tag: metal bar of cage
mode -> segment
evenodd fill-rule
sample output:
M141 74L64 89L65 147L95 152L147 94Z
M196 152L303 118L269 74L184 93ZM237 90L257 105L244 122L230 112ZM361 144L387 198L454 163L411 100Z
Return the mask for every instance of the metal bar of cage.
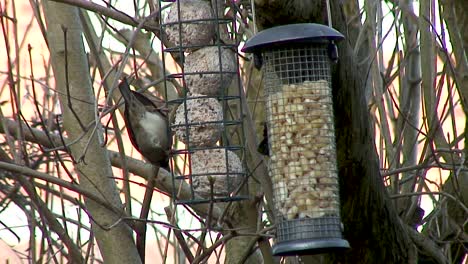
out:
M181 11L186 1L179 0L170 4L177 9L177 21L165 22L164 18L170 8L160 8L160 16L161 39L170 39L168 29L172 28L178 29L178 44L172 47L165 47L162 43L162 57L164 68L170 56L174 58L181 66L179 72L165 74L165 87L167 95L167 81L172 79L181 83L184 89L179 98L168 100L167 104L169 108L177 107L176 116L181 106L185 115L178 119L179 123L170 123L170 132L175 132L176 138L182 134L182 139L185 144L184 148L171 151L171 163L173 178L173 193L176 203L183 204L236 201L248 198L247 171L245 156L242 104L240 95L241 89L241 83L239 69L239 59L237 53L237 46L221 40L221 31L220 27L225 26L231 29L230 33L237 44L237 32L231 31L236 29L236 13L230 18L219 17L216 11L212 12L213 18L206 18L184 19ZM228 93L227 86L216 94L190 94L190 86L194 81L206 79L213 76L220 79L220 83L230 82L230 78L234 79L238 88L236 93ZM195 71L191 71L187 67L187 60L202 49L208 50L209 46L217 49L217 68ZM214 25L215 33L212 40L208 43L186 43L183 35L191 25L202 25L204 24ZM211 101L215 104L213 100L218 102L222 118L207 121L193 120L191 113L194 104ZM221 173L217 171L193 171L197 162L205 159L198 153L223 153L221 159L224 164L225 172ZM224 179L227 190L223 192L213 192L224 194L213 197L203 197L202 192L196 188L200 180L206 181L214 177L215 183ZM213 128L221 127L219 135L215 135L217 144L201 141L194 137L194 131ZM177 186L179 181L184 181L190 185L191 197L185 200L177 199ZM223 56L226 50L233 55L235 68L225 68L226 60ZM178 161L186 159L186 174L183 170L179 176L174 170ZM237 171L231 171L233 156L235 160L239 159L243 170ZM229 186L238 187L239 178L245 187L240 191ZM232 116L232 106L237 108L236 116ZM236 143L231 140L232 135L237 135ZM232 1L229 5L235 5ZM217 6L211 8L217 10ZM159 1L160 7L163 2ZM224 167L218 163L220 168Z

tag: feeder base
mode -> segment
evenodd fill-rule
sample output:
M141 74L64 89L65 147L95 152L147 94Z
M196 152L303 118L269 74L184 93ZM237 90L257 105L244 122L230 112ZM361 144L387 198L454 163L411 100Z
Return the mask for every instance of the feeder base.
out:
M308 239L298 240L292 241L280 242L273 246L272 251L273 251L273 255L278 256L304 255L309 255L325 253L335 251L342 251L350 248L348 241L340 238L331 238L327 239Z

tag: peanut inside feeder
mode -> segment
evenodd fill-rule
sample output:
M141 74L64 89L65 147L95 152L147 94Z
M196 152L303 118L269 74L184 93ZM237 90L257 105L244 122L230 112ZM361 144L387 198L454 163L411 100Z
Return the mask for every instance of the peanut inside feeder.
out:
M309 217L313 218L328 215L338 216L339 205L337 201L338 193L336 173L333 123L331 95L327 80L318 81L308 81L298 84L283 85L281 91L270 94L267 99L268 123L271 155L270 174L275 183L276 205L281 216L290 219Z

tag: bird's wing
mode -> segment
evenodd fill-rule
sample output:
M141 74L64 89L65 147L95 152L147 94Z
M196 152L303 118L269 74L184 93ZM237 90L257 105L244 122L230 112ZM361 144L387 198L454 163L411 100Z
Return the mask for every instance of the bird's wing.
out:
M118 87L126 103L128 103L131 101L132 93L132 92L126 78L124 77L120 83L119 83Z
M124 121L127 128L128 135L132 144L137 150L137 151L141 153L136 137L133 133L129 131L131 127L133 127L132 123L131 123L132 118L131 118L128 110L126 108L124 114L125 116Z

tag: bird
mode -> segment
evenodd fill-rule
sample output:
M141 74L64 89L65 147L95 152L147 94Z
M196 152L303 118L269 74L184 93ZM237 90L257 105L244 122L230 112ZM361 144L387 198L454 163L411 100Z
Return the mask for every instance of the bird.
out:
M131 143L144 158L152 164L170 171L169 164L169 154L172 143L172 138L168 132L169 121L168 120L168 112L164 107L159 107L151 100L146 96L141 93L131 90L126 78L123 78L118 87L125 102L124 120ZM161 102L163 100L158 98Z
M261 154L267 156L269 156L269 149L268 132L266 123L264 123L263 132L263 138L259 145L258 146L257 151Z

